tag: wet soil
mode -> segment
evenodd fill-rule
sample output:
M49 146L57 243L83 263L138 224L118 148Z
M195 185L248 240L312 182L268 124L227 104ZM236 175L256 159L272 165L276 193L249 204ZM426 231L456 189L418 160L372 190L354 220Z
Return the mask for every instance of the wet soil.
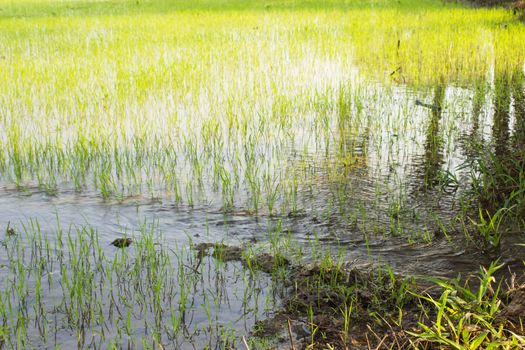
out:
M276 349L323 349L329 344L337 349L354 348L352 349L368 348L373 344L395 339L403 329L410 329L417 324L417 306L415 298L408 297L403 309L406 316L403 320L403 324L395 327L388 321L398 311L392 299L392 291L398 289L399 285L384 283L375 277L372 272L365 272L349 267L331 267L326 269L319 265L310 265L301 267L292 267L289 272L287 295L284 302L284 310L273 318L255 324L255 336L268 336L273 333L276 337ZM345 327L345 318L342 314L346 308L357 310L357 315L353 315Z
M240 261L245 268L271 273L277 269L277 268L286 266L290 264L289 260L282 256L275 256L265 252L260 253L250 257L246 252L246 247L228 245L221 243L199 243L192 248L197 252L197 257L201 258L205 256L210 255L223 262ZM210 248L212 251L210 254Z
M274 316L256 323L252 332L252 336L273 339L274 349L403 349L422 341L413 335L418 331L418 323L433 316L428 300L419 296L429 297L438 300L442 291L436 284L423 280L391 275L386 278L373 271L361 271L349 265L345 266L324 268L318 264L303 266L293 266L288 269L287 287L282 310ZM502 306L495 321L518 334L525 334L522 324L525 313L525 284L516 285L515 274L507 291L503 293ZM350 308L358 311L346 320L343 313ZM424 348L435 348L430 344L424 343ZM402 319L397 318L402 313Z
M525 285L521 285L517 287L510 289L506 294L506 298L507 304L503 308L501 312L498 316L502 322L506 321L512 325L518 331L520 324L520 318L525 318Z

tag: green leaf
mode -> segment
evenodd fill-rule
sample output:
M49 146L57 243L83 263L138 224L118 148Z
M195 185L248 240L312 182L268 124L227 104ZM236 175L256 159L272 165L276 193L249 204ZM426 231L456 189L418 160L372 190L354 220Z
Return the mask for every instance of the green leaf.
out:
M483 342L487 336L488 334L488 332L483 332L475 338L473 340L471 344L470 345L469 350L476 350Z
M435 324L437 332L438 335L441 336L441 331L442 327L441 322L443 316L447 301L447 298L450 293L450 290L446 290L442 295L440 302L440 305L436 319L436 324Z

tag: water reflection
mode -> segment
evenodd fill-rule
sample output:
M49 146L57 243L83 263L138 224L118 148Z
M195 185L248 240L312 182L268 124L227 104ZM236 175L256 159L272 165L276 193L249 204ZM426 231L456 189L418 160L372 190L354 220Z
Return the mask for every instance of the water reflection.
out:
M430 120L427 128L426 135L424 159L423 166L424 184L425 188L431 188L438 182L441 166L443 163L443 138L440 132L440 122L442 115L442 108L444 104L445 94L445 84L440 84L434 88L434 94L433 103L430 107Z
M513 105L515 117L515 122L513 138L514 146L516 150L521 150L522 154L524 151L525 145L525 76L522 70L517 70L513 77L512 91L513 99ZM523 153L522 155L522 160L523 158Z
M487 82L483 80L475 83L474 90L473 102L472 111L472 127L470 133L467 137L470 145L471 146L478 144L482 141L483 137L482 132L482 127L480 130L480 120L486 100L487 92ZM473 150L467 155L473 156L474 154Z
M524 186L525 180L524 172L525 164L525 76L522 69L518 69L514 76L514 80L512 92L513 96L513 103L515 119L514 131L512 140L515 154L514 159L515 165L514 167L515 171L513 175L515 180L519 182L515 192L517 192L515 202L517 206L518 215L525 216L525 190Z
M510 90L511 84L510 77L506 74L501 74L496 76L494 86L495 90L494 101L494 117L492 131L495 157L504 158L508 156L509 127L510 105Z

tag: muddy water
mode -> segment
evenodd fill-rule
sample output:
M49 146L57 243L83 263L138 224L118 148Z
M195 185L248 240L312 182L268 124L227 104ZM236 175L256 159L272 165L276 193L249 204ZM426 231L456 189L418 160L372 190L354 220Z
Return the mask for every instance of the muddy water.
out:
M498 257L514 269L523 268L525 236L519 232L506 234L499 252L486 253L467 243L462 233L442 231L460 210L458 201L469 187L471 169L459 166L475 156L470 147L476 141L490 147L491 143L508 144L514 129L520 122L514 110L508 110L502 118L489 99L482 106L476 105L476 93L468 89L438 86L433 90L417 94L401 87L384 100L364 101L363 121L359 128L347 130L334 120L331 130L338 145L320 156L327 139L316 139L316 145L309 143L313 129L298 127L296 140L288 145L290 167L297 169L298 185L296 208L271 215L264 209L255 214L241 205L227 212L222 211L219 197L193 206L176 203L162 197L151 199L144 195L118 201L102 200L95 191L74 192L63 189L55 196L50 196L37 189L15 190L11 184L4 182L0 188L0 227L7 227L8 223L20 233L31 219L38 222L43 233L51 235L60 223L61 227L89 225L98 231L102 248L110 255L116 253L110 242L124 234L136 235L143 223L153 223L162 233L164 245L173 248L188 247L190 243L220 242L264 249L268 247L271 235L278 231L304 249L303 262L309 261L312 255L327 249L362 267L389 264L395 271L403 274L453 276L471 274ZM240 264L233 263L218 277L213 259L208 259L205 264L211 279L199 283L194 290L208 290L220 280L224 287L225 302L217 306L212 316L220 329L209 329L204 298L197 293L192 307L191 335L184 336L177 346L199 348L198 344L218 344L220 335L226 329L236 329L236 336L247 334L256 320L269 315L278 308L278 300L268 304L272 283L269 275L261 273L257 282L246 278ZM248 313L244 312L246 283L258 291ZM64 347L77 345L66 330L59 330L57 336ZM8 261L5 255L0 255L0 281L6 282ZM148 336L147 330L138 325L134 330L138 336ZM250 200L241 194L238 203L245 203ZM403 122L391 120L400 116L404 117ZM136 324L148 323L137 318ZM381 114L387 108L391 113ZM281 200L277 206L285 207Z
M455 276L459 273L466 274L477 271L480 265L490 263L496 256L467 246L462 237L445 237L437 231L431 233L431 242L408 242L405 236L394 237L380 233L363 236L361 224L347 223L337 217L327 220L323 213L307 211L298 216L286 215L282 217L256 216L243 212L226 214L206 208L193 208L155 203L102 203L96 198L61 195L59 199L40 194L25 195L11 194L0 197L0 207L4 226L20 227L31 219L36 220L44 232L53 232L57 226L57 217L62 227L89 225L97 229L102 243L111 251L110 242L124 234L134 235L144 222L155 222L170 246L187 246L191 240L195 244L207 242L224 242L235 245L252 244L264 247L269 238L269 232L274 232L277 227L294 241L300 243L306 251L306 261L313 244L317 248L330 248L335 255L343 253L347 260L354 261L358 264L386 263L402 274ZM525 253L519 244L523 242L523 234L514 233L507 235L500 252L502 261L518 268L525 257ZM370 220L381 221L382 217L371 217Z

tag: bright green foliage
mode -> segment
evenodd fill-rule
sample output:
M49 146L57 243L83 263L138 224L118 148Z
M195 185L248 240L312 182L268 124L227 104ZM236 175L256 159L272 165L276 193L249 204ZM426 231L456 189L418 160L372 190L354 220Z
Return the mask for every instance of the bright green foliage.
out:
M506 328L506 324L496 320L497 313L501 308L500 285L494 286L495 279L494 273L503 266L493 262L488 269L482 268L479 274L479 287L473 289L467 285L463 286L456 281L451 283L443 280L433 280L444 290L439 299L428 296L414 294L415 296L430 303L430 311L434 316L430 321L430 325L423 323L419 323L420 333L408 332L419 339L416 344L423 346L433 343L459 350L492 349L515 349L525 347L525 337L519 335Z
M292 210L296 208L298 182L316 181L299 178L285 153L291 144L306 155L312 146L333 153L340 141L329 130L336 115L342 132L356 134L362 129L383 123L377 119L364 126L360 115L365 101L380 106L384 93L365 90L362 79L421 87L439 82L461 84L522 65L525 51L525 28L506 10L473 9L439 1L245 1L130 1L0 1L0 176L19 187L37 186L54 196L64 182L80 191L94 187L102 197L120 199L135 194L165 195L191 205L210 196L207 179L214 179L209 187L219 193L226 209L237 205L239 189L251 198L246 201L253 212L265 205L274 212L277 198L283 198ZM341 151L337 163L349 168L364 162ZM319 164L329 168L333 163Z

